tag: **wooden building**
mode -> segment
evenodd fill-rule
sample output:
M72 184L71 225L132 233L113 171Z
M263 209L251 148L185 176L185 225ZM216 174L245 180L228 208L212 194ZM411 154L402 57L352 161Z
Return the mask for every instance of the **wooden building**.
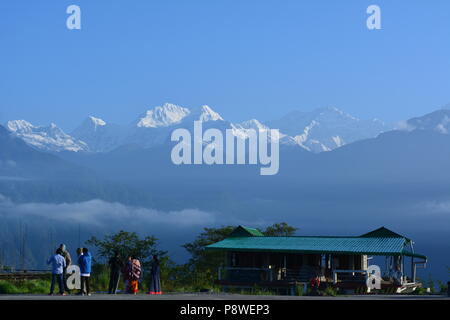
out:
M246 289L257 287L294 294L296 288L301 287L305 288L313 278L320 279L321 287L332 286L346 291L365 292L374 285L378 266L371 266L370 261L375 257L384 257L379 276L379 284L376 288L385 292L397 292L410 291L422 285L416 281L416 267L425 267L427 258L414 252L413 242L407 238L383 227L360 236L310 236L268 237L263 235L259 230L240 226L225 239L206 247L206 250L212 250L226 252L226 258L223 266L219 268L217 283L225 289L237 288Z

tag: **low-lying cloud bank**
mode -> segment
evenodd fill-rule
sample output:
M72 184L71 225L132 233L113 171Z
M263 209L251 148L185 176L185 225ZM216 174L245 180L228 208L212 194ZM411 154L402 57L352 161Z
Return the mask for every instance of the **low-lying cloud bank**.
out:
M43 218L57 221L79 224L88 224L92 226L102 227L125 224L129 228L135 226L141 227L147 225L169 225L175 227L190 227L211 225L217 223L218 219L216 214L196 209L186 209L178 211L168 211L166 212L153 209L127 206L120 203L112 203L97 199L78 203L64 203L60 204L42 203L35 203L15 204L9 199L0 194L0 216L19 217L23 219L32 218Z

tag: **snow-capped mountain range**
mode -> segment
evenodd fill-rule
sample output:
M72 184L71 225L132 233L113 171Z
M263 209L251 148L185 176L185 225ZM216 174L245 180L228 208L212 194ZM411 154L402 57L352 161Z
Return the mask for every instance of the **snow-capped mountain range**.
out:
M84 142L75 138L72 136L67 134L53 123L48 126L35 126L24 120L15 120L13 121L8 121L6 125L7 129L30 145L42 150L59 152L62 151L70 151L74 152L85 151L89 151L88 145Z
M362 120L352 116L334 107L320 108L310 112L294 111L290 113L278 120L268 122L267 125L272 128L279 128L281 132L289 136L293 137L297 144L304 146L308 150L316 153L331 150L356 141L375 137L379 134L386 131L392 130L393 126L387 124L377 119L369 120Z
M376 119L370 120L362 120L354 117L336 108L323 108L308 112L294 111L280 119L263 123L255 119L250 120L239 123L233 123L225 120L211 108L205 105L198 108L191 109L168 103L149 110L138 116L136 120L127 125L109 124L101 118L90 116L69 135L52 123L48 126L35 126L24 120L18 120L8 121L6 126L13 134L22 139L30 145L43 150L57 152L65 151L80 152L107 152L123 145L130 144L138 145L146 148L163 144L169 141L172 130L179 127L191 128L195 119L203 122L204 127L213 127L221 130L232 129L236 136L244 139L247 137L245 129L255 129L258 133L271 129L280 129L280 143L289 146L296 146L316 153L332 150L349 143L364 139L375 137L382 132L392 130L394 127Z

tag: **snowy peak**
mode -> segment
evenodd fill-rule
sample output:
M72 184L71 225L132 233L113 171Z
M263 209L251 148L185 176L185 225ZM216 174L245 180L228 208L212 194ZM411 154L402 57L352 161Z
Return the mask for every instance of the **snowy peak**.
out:
M95 128L103 126L107 125L105 124L107 123L103 120L102 119L91 116L90 116L87 118L91 121Z
M331 119L343 119L357 121L361 120L335 107L326 107L324 108L320 108L315 111L319 114L316 118Z
M195 120L204 122L213 121L224 121L224 120L220 115L207 105L204 105L196 109L193 109L191 113L191 117Z
M134 121L126 125L111 124L98 117L90 116L85 119L82 124L69 135L65 133L54 124L44 127L37 127L24 120L9 121L6 126L13 134L23 139L29 144L42 149L54 151L75 151L108 152L122 146L131 144L146 148L168 143L172 129L182 127L192 129L194 121L201 121L205 123L205 128L216 128L220 130L232 129L233 134L244 139L248 138L248 129L253 129L260 133L267 132L272 140L270 129L279 129L279 142L284 145L298 146L315 153L331 150L356 141L375 137L382 132L394 129L377 119L367 120L361 120L334 107L319 108L309 112L293 111L280 119L264 123L254 119L238 123L232 123L226 120L209 106L205 105L192 109L169 103L165 103L143 113ZM450 110L441 110L439 114L426 119L410 119L408 127L421 128L430 127L443 133L447 133L450 128Z
M236 126L245 129L254 129L258 131L264 131L269 130L269 128L261 123L261 122L255 119L250 119L252 120L249 120L236 124Z
M134 125L140 128L154 128L167 127L178 124L184 121L196 121L194 120L205 122L223 120L223 118L216 112L206 105L191 110L174 104L167 103L162 106L159 106L147 111L140 116L138 120L134 122Z
M82 141L78 140L67 134L55 124L53 122L48 126L35 126L24 120L15 120L11 121L8 121L6 125L7 129L15 135L34 147L48 151L54 151L58 152L65 151L71 151L76 152L89 150L87 144Z
M86 142L89 147L89 150L93 152L103 152L110 151L118 146L122 143L127 131L127 128L117 125L108 123L102 119L92 116L87 117L81 125L74 130L71 134L78 139Z
M72 133L72 135L76 136L81 135L85 132L90 131L96 131L108 125L107 124L104 120L92 116L88 116L82 123L82 124L75 129Z
M428 114L421 117L412 118L406 122L406 129L411 131L412 130L420 130L433 131L438 132L444 134L449 134L450 130L450 110L442 109Z
M297 143L313 152L318 152L329 151L349 143L364 139L373 138L385 131L391 130L393 128L376 119L370 120L362 120L344 112L335 107L318 108L310 112L294 111L290 113L278 120L268 122L267 125L271 128L277 128L283 133L294 138Z
M35 128L31 123L24 120L14 120L12 121L8 121L6 124L6 128L10 131L14 133L18 132L23 133L31 133L34 128Z
M182 121L186 116L190 114L190 110L173 104L167 103L162 106L155 107L155 108L147 111L139 117L139 118L135 123L136 126L142 128L150 128L167 127L171 125L176 124Z

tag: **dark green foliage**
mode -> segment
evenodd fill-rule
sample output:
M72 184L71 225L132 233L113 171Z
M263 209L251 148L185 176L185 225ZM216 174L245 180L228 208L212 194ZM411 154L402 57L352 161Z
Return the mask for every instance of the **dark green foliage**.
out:
M336 288L335 288L331 286L327 286L322 292L321 290L321 295L324 296L337 296L338 293L337 292Z
M427 289L425 288L419 287L421 288L417 288L411 293L414 295L424 295L428 294L427 291Z
M298 228L291 226L284 222L280 223L276 223L271 226L267 227L265 231L262 233L266 236L286 236L284 237L296 235L295 234L297 230L298 232Z
M107 292L109 285L109 275L110 271L108 266L104 264L99 264L97 263L92 266L92 269L90 282L91 290L94 292Z
M432 275L433 274L429 273L428 278L428 280L423 283L425 284L427 288L430 288L430 292L433 293L435 293L435 282L432 277Z
M180 270L181 274L179 274L185 283L191 282L194 287L210 287L216 279L219 266L223 265L225 261L225 253L221 252L212 252L204 250L206 246L225 239L236 227L234 226L226 226L219 228L204 228L204 231L192 242L182 246L190 253L191 258L186 266ZM186 275L182 276L183 272Z
M93 237L85 242L87 245L96 247L96 254L106 262L117 251L124 261L129 256L135 256L143 263L150 261L155 254L162 257L166 252L157 250L157 239L152 236L147 236L142 239L134 232L127 232L122 230L117 233L112 235L107 235L101 240L95 237Z
M150 266L153 255L157 255L161 263L161 279L163 288L169 276L174 265L167 256L167 252L163 251L157 249L157 239L152 236L147 236L140 238L138 234L134 232L128 232L122 230L115 234L104 236L103 240L93 237L85 242L89 246L95 246L96 255L101 259L96 259L92 272L92 287L94 291L107 291L109 284L109 267L107 264L109 258L113 256L115 252L119 253L122 260L125 262L129 256L134 256L140 260L143 271L140 286L140 291L145 291L149 286ZM123 280L118 287L123 290Z
M445 293L445 295L448 291L448 287L447 283L445 283L439 280L436 281L438 288L438 292L441 293Z
M21 293L18 289L12 282L3 280L0 280L0 294L16 294Z

